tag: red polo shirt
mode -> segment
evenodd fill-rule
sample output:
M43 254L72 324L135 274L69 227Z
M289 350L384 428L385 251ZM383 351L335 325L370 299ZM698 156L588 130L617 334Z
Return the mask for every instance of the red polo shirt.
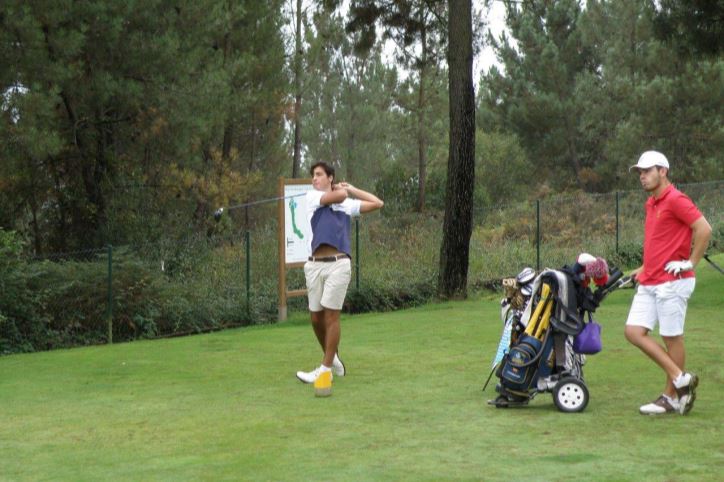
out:
M646 218L645 225L643 255L643 269L636 279L643 285L655 285L682 278L694 277L694 270L686 271L675 276L664 271L665 265L671 261L688 260L691 252L692 232L691 225L703 215L701 213L688 196L669 185L658 198L650 196L645 205Z

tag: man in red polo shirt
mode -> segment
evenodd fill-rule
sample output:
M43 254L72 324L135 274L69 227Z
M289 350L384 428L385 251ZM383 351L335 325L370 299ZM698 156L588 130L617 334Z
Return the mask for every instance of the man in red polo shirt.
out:
M663 394L654 401L640 407L640 414L653 415L672 413L687 414L692 408L696 395L695 390L699 380L697 375L685 371L684 325L687 303L695 287L694 269L705 253L711 234L711 226L691 200L673 186L668 178L669 164L665 156L657 151L647 151L640 156L638 163L629 169L637 171L643 189L651 194L645 205L646 212L643 255L643 265L632 272L639 284L626 322L625 335L629 342L636 346L661 367L667 376ZM649 335L658 322L664 348Z

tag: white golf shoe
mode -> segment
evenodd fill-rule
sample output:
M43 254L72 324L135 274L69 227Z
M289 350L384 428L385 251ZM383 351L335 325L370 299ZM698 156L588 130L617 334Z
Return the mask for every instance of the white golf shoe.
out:
M304 383L310 384L314 383L319 376L321 370L321 366L309 372L299 371L296 374L297 378ZM346 375L346 367L336 353L333 360L332 371L333 375L336 376L342 377Z
M296 374L297 378L304 383L311 384L315 382L319 375L322 367L318 367L310 372L298 371Z
M346 375L346 368L344 364L338 356L338 354L335 354L335 356L333 360L333 364L332 368L333 374L337 376L342 377Z

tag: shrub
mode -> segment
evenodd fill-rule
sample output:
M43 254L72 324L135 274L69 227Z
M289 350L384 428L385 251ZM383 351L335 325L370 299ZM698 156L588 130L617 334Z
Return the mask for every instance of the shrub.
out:
M436 295L436 284L433 278L402 286L386 285L371 283L361 283L359 289L355 288L350 289L345 300L343 310L348 313L359 313L375 311L381 312L421 305L434 299Z
M34 345L45 338L45 332L44 319L38 311L42 303L40 294L28 288L28 281L33 275L28 272L27 265L21 257L23 243L18 234L12 231L6 231L0 228L0 353L25 352L34 350Z
M614 250L607 254L606 258L609 264L617 266L622 270L632 269L642 265L643 261L643 254L641 245L637 243L624 243L619 245L618 253Z

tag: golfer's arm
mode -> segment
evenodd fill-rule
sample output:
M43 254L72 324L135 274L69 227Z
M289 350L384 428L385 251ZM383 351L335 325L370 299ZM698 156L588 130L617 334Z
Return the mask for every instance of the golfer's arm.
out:
M373 211L382 208L385 203L375 195L355 187L346 188L350 194L357 199L361 201L360 213L365 213Z
M333 190L327 192L322 196L320 200L320 204L324 205L328 205L342 203L348 196L347 189L333 188Z
M702 216L691 225L693 233L693 244L690 261L695 268L705 253L708 246L712 231L711 227L705 218Z

